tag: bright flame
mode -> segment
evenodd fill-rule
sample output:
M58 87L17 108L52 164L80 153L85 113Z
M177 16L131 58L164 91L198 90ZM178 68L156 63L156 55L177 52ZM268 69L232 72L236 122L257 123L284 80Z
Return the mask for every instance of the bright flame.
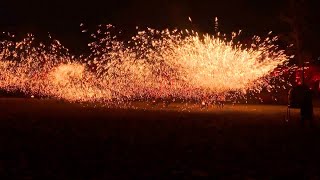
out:
M96 34L91 35L98 40L89 44L92 54L87 58L80 58L76 60L59 42L54 40L49 47L42 44L34 47L34 39L31 34L21 42L7 41L0 42L1 47L0 56L0 88L9 91L21 91L27 94L60 98L70 101L80 101L115 102L120 103L137 100L148 100L152 102L156 99L165 99L196 100L200 102L204 99L216 100L222 96L234 99L249 92L259 92L264 88L276 88L270 85L270 73L279 66L285 65L290 58L274 44L277 38L268 38L263 40L255 35L253 42L250 46L246 46L236 41L237 33L233 33L230 41L226 36L200 35L192 30L178 31L148 29L144 31L139 31L129 42L119 41L113 34L114 29L113 25L107 25L107 31L99 29Z

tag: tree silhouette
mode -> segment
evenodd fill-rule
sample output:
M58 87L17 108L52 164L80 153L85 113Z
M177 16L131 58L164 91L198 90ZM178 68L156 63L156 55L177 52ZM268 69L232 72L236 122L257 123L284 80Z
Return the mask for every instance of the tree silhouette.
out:
M282 38L286 41L291 44L293 44L293 49L296 61L297 64L301 67L305 66L304 65L305 58L306 54L303 50L304 43L303 34L304 36L307 32L307 25L305 19L307 15L308 10L307 5L307 1L305 0L288 0L288 6L286 10L279 16L281 20L289 25L291 30L286 37ZM302 84L304 81L304 73L302 70Z

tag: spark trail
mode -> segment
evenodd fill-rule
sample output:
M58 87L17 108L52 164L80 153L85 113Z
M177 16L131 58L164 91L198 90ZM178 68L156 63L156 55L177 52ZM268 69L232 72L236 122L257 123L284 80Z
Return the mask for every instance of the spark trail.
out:
M89 44L92 54L87 57L75 58L55 39L48 47L43 44L35 44L33 36L29 34L26 38L19 42L7 40L0 42L0 88L9 91L21 91L25 94L58 98L73 102L100 102L104 103L115 102L119 104L132 101L151 101L157 99L167 99L171 100L178 99L186 101L194 100L199 102L205 98L214 101L219 95L234 100L250 92L259 92L264 88L269 90L277 87L269 83L276 78L285 83L281 76L274 77L270 74L279 66L286 66L290 57L276 46L277 37L262 39L254 35L251 45L246 45L236 41L239 33L232 33L230 38L220 34L213 35L207 34L201 35L193 31L163 30L147 29L139 32L128 41L120 41L115 34L113 26L108 25L91 35L97 40Z

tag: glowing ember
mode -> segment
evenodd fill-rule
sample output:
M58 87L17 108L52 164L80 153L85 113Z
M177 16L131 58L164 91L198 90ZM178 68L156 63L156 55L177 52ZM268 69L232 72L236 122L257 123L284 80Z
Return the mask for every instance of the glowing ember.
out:
M98 40L89 44L92 54L87 58L75 58L55 39L49 47L42 44L35 46L33 35L29 36L21 42L7 41L0 42L1 49L0 59L0 88L9 91L20 91L32 95L55 97L71 101L94 102L111 102L122 103L139 100L148 101L155 103L157 99L171 101L179 100L188 101L199 101L204 105L210 102L225 100L227 98L233 100L249 92L260 92L263 88L272 89L270 82L273 77L269 75L278 67L286 64L290 58L274 44L277 38L268 38L263 40L255 36L251 45L246 46L236 41L237 33L232 34L231 41L224 36L202 35L192 31L165 30L161 31L152 29L138 32L129 42L120 41L110 32L114 31L113 26L107 25L106 30L100 29L91 36Z

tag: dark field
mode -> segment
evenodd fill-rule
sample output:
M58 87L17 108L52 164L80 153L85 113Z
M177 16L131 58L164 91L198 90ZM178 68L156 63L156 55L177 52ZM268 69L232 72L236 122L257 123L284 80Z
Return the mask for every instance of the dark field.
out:
M70 104L51 100L1 98L0 103L0 179L66 179L70 180L131 179L194 179L198 177L210 177L210 179L278 179L320 179L320 132L318 118L320 109L315 108L316 119L314 127L301 127L298 120L299 115L297 110L292 111L293 118L290 122L285 122L286 106L250 105L227 105L224 109L212 108L202 111L196 106L189 111L179 111L182 107L176 103L162 110L157 106L151 110L117 109ZM144 107L144 104L136 104L135 107Z

